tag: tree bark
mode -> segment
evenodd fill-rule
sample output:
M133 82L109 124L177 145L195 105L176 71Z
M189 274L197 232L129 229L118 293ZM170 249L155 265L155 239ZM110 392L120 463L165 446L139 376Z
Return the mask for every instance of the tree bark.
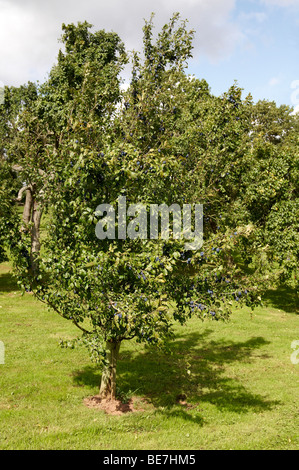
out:
M38 257L40 253L40 224L42 215L42 211L36 199L33 199L32 208L32 216L31 220L33 223L31 230L31 270L33 274L37 274L38 270Z
M30 271L35 276L38 272L38 257L40 253L40 226L42 215L42 210L39 203L37 201L35 195L35 185L30 185L25 187L21 188L18 195L17 200L20 201L24 192L26 192L26 196L22 219L22 224L21 231L25 233L30 233L31 237L30 267Z
M112 400L116 398L116 371L117 361L119 353L121 342L109 341L107 344L107 359L108 363L103 370L101 381L100 390L100 397L103 399L110 399Z
M22 229L23 231L26 230L31 219L32 204L33 202L32 193L30 188L26 189L26 196L25 203L23 211L23 224Z

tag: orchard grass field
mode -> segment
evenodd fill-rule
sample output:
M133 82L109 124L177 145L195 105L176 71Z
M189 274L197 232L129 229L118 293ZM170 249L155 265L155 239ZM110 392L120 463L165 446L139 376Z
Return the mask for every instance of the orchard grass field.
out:
M86 349L60 349L59 338L73 338L76 334L75 327L47 309L29 294L22 296L13 280L10 263L2 263L0 267L0 339L5 345L5 364L0 366L0 450L57 449L165 450L278 449L290 450L298 448L298 390L299 364L291 363L291 343L298 338L298 301L294 291L282 288L268 292L263 306L252 313L247 309L236 309L229 322L202 322L194 318L184 327L176 327L176 337L169 354L159 353L133 342L128 342L122 346L118 368L118 395L124 402L135 396L138 411L116 416L86 406L83 399L97 394L101 375L96 365L91 363Z

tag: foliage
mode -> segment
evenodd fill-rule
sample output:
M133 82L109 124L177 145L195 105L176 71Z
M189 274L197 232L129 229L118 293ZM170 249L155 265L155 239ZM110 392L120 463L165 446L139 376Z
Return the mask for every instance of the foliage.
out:
M12 174L4 161L0 161L0 179L1 183L0 190L0 198L1 202L0 209L0 262L7 260L7 252L9 245L17 236L18 218L17 212L13 200L14 191Z
M278 282L286 282L298 286L298 264L299 260L298 245L299 226L298 221L299 172L298 135L298 117L292 115L291 110L282 107L276 109L276 113L273 103L267 120L265 115L264 129L271 128L273 115L276 116L277 122L285 132L280 132L282 139L266 140L263 135L254 136L253 142L241 180L243 188L240 194L240 201L246 213L247 220L251 221L257 228L256 246L263 246L263 261L268 264L273 273L278 274ZM253 121L253 127L257 125ZM284 112L282 117L282 108Z
M252 136L253 138L257 136L267 142L269 142L275 145L281 143L292 129L294 125L294 119L292 115L292 110L289 106L283 105L278 107L275 102L270 102L266 100L259 100L252 109Z
M221 100L211 98L206 83L190 79L184 73L186 62L191 55L193 32L187 32L186 22L180 22L176 14L152 43L153 22L147 22L144 28L144 60L134 53L132 82L117 113L117 87L108 98L111 119L106 111L99 127L99 116L87 104L81 109L79 95L76 90L76 120L72 129L65 131L52 159L53 177L50 181L51 189L46 194L53 208L52 219L39 263L39 275L28 278L27 271L18 266L19 272L26 278L23 285L62 316L72 321L83 333L82 341L89 347L92 357L104 363L109 359L108 349L134 337L140 342L161 346L172 337L174 320L184 324L192 315L216 320L228 318L234 301L254 306L260 297L256 278L248 276L235 259L243 250L243 245L238 243L238 239L250 239L251 230L243 226L234 237L228 225L217 232L208 225L204 252L186 251L184 247L185 240L172 238L153 240L137 236L133 239L96 240L94 232L96 222L95 209L100 203L108 202L116 207L119 195L127 197L128 203L141 203L149 209L150 204L194 203L210 189L210 195L202 201L211 204L214 218L223 195L231 202L230 185L217 186L208 173L214 165L217 174L226 169L227 149L234 160L244 151L239 146L241 112L240 90L234 87ZM74 35L75 27L65 28L66 51L73 60L70 75L74 81L76 66L85 67L81 55L81 24ZM205 139L201 139L201 147L189 145L194 127L186 131L185 121L195 119L197 128L204 114L208 114L205 124ZM50 87L54 78L61 75L69 61L60 54L58 64L53 70L46 88ZM99 91L88 74L80 91L84 97L85 90L92 90L99 97ZM116 80L111 82L110 69L98 86L111 89L120 83ZM65 106L61 105L61 112L68 116L72 99L66 99ZM195 177L200 190L191 195L190 186ZM58 93L64 95L64 86L57 86ZM202 108L198 109L197 97L203 100ZM212 101L215 112L211 113L208 109ZM80 127L81 115L87 120ZM85 33L90 25L84 25ZM223 160L219 161L219 154L223 155ZM78 40L79 47L72 45ZM118 65L114 70L117 75Z

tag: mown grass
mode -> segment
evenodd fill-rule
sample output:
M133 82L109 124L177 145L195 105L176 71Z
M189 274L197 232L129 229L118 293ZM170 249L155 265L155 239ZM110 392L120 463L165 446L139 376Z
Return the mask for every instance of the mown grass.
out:
M123 344L118 369L118 387L123 397L133 395L148 401L141 411L120 416L110 416L99 410L87 408L83 402L84 398L98 393L100 373L96 365L91 363L85 349L61 349L58 344L60 338L73 338L76 334L76 328L53 312L49 311L29 294L21 295L11 276L9 263L3 263L0 268L0 339L5 345L5 364L0 365L0 449L135 449L158 450L233 449L298 449L298 389L299 365L291 362L291 342L299 339L298 322L298 299L293 291L284 289L269 292L266 297L266 305L251 314L248 309L236 310L229 323L200 322L194 318L186 327L176 327L176 338L171 347L171 355L158 353L133 342ZM186 395L187 406L177 403L177 396Z

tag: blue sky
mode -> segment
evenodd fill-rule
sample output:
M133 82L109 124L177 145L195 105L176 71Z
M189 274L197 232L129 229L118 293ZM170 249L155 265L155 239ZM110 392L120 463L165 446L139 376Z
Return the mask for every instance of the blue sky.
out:
M6 85L19 85L28 81L44 80L56 58L60 46L58 39L61 34L61 24L87 20L97 29L115 30L129 49L141 49L143 18L149 19L151 12L155 12L155 22L157 29L167 22L174 11L180 12L182 17L189 19L189 25L196 30L194 45L194 57L189 66L189 72L208 81L214 94L219 95L226 91L236 80L244 90L244 96L251 92L255 101L261 99L273 100L280 104L299 106L299 33L299 0L118 0L27 0L0 0L0 81Z
M299 2L287 6L285 1L266 4L258 0L253 1L241 0L231 12L231 22L238 25L240 35L233 50L221 59L214 61L207 55L201 56L192 62L189 70L196 75L205 77L215 93L220 94L236 80L244 90L244 94L251 92L255 100L262 99L274 100L279 104L285 104L292 105L292 92L291 85L294 81L299 80Z

